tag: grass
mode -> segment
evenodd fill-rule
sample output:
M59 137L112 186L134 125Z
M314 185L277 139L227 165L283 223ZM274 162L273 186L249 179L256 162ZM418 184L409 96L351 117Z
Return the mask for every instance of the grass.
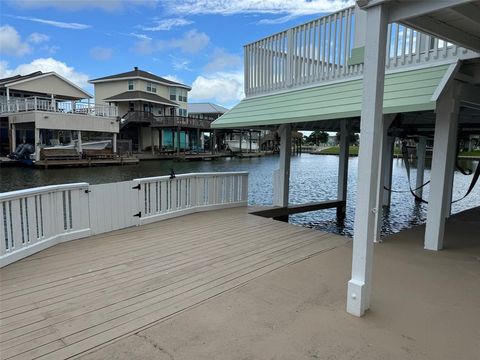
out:
M475 150L473 151L463 151L458 154L461 156L473 156L480 157L480 150Z
M321 154L332 155L338 155L340 150L339 146L333 146L335 147L331 147L321 150L320 152ZM358 149L360 149L356 146L349 146L349 155L352 156L357 156L358 154Z

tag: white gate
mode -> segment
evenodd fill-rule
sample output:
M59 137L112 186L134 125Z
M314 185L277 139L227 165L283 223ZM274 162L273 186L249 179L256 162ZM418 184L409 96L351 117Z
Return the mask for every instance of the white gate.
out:
M90 186L89 201L90 226L92 235L111 231L133 226L139 225L139 216L134 216L138 211L138 189L134 188L139 183L135 181L125 181L112 183L93 185Z

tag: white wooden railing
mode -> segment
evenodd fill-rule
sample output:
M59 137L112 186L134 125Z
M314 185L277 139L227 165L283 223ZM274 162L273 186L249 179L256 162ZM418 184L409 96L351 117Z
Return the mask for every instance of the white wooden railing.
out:
M48 186L24 190L0 193L0 267L4 266L61 242L87 237L91 235L203 211L247 205L248 193L248 173L244 172L181 174L172 179L168 176L137 179L130 181L116 183L93 185L82 183Z
M340 79L352 77L360 77L363 73L363 48L357 44L355 49L355 33L361 25L356 23L354 6L345 9L267 37L244 47L244 73L245 93L247 97L258 95ZM391 69L456 58L461 55L473 52L398 24L394 23L388 25L386 69Z
M167 176L138 179L134 180L140 184L140 208L141 214L140 223L146 223L171 217L171 215L181 212L182 214L248 204L248 172L224 172L222 173L207 173L178 175L173 179Z
M18 98L0 101L0 114L15 113L29 111L44 111L59 112L67 114L81 114L93 116L112 117L118 117L118 109L116 106L112 106L101 104L90 104L80 101L67 101L51 100L50 98L34 97L27 98Z

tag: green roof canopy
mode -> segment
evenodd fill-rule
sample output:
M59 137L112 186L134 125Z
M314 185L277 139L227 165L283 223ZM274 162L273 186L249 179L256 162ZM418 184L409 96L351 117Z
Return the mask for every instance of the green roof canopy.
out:
M345 81L258 97L244 99L239 104L212 123L212 128L224 128L249 127L338 119L360 116L362 97L362 79ZM443 78L449 75L448 70L451 64L447 64L438 66L386 74L385 80L384 109L385 114L394 113L431 110L435 109L435 101L434 96L438 87L444 85Z

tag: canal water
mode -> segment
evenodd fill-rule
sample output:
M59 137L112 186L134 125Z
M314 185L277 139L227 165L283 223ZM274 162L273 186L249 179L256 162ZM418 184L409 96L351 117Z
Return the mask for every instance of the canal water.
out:
M249 204L272 205L272 173L278 166L278 156L267 156L262 158L241 159L235 158L225 158L214 161L188 162L160 161L144 161L137 165L106 167L52 169L8 168L0 168L0 192L61 183L84 182L95 184L129 180L135 178L168 175L173 168L176 173L228 171L249 171ZM335 199L337 188L338 156L302 154L292 157L290 203L301 203ZM402 159L395 159L393 165L393 180L392 189L407 191L392 193L392 204L389 211L385 211L382 232L388 234L423 223L426 218L426 204L416 204L413 197L408 191L408 180ZM343 223L337 222L335 209L329 209L290 216L290 222L296 224L339 234L352 235L354 217L358 158L350 157L349 164L347 215ZM453 213L480 205L480 183L465 199L452 204ZM467 176L455 171L453 199L459 199L465 194L471 182L472 175ZM460 165L475 170L478 161L465 161ZM415 187L415 163L412 163L412 187ZM425 181L429 180L430 176L429 164L426 166ZM428 184L424 191L424 198L428 198Z

